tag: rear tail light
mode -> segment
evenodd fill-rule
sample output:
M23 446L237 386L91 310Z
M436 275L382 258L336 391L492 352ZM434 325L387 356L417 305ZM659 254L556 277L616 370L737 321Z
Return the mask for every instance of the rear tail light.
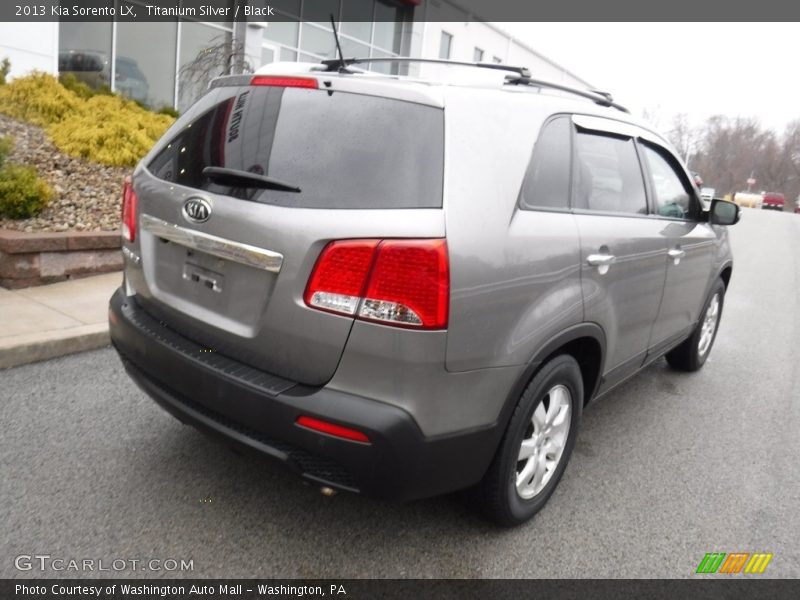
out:
M380 240L351 240L332 242L325 247L310 278L305 295L305 301L310 306L339 313L351 315L355 314L364 291L367 277L373 260L374 252Z
M265 75L257 75L251 78L250 84L254 86L292 87L306 88L311 89L318 89L318 83L315 78L303 77L273 76Z
M307 416L299 416L296 423L301 426L316 431L341 438L364 443L370 443L369 437L362 432L357 430Z
M125 178L123 186L122 209L122 235L125 240L132 243L136 238L136 224L137 202L137 197L133 189L131 177L129 176Z
M443 329L447 327L449 298L449 268L446 242L442 239L421 240L352 240L332 242L323 249L309 281L304 297L307 305L319 309L395 326L425 329Z

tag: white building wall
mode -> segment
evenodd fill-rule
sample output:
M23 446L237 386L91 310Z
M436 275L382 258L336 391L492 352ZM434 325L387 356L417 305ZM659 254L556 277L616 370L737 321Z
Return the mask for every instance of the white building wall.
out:
M560 83L580 88L591 87L589 83L573 74L549 59L529 48L524 44L490 24L476 21L462 22L429 22L416 24L422 38L420 45L422 49L421 56L427 58L439 58L442 31L453 35L450 58L452 60L472 62L476 46L484 51L483 62L492 62L496 56L504 64L527 67L534 78Z
M483 62L491 62L494 56L500 58L503 62L507 62L508 38L481 22L428 22L427 24L422 56L428 58L439 58L441 36L443 31L453 35L450 59L469 62L473 61L473 55L475 47L481 48L484 52Z
M483 62L492 62L495 56L505 64L526 67L532 72L532 77L581 88L591 88L590 84L524 44L492 24L479 21L481 13L481 0L429 0L419 7L415 16L420 19L425 19L427 23L415 22L414 36L421 38L416 45L422 49L421 53L411 55L429 58L439 58L441 36L442 30L453 35L453 41L450 59L455 60L472 62L475 47L481 48L484 52Z
M0 24L0 60L6 57L11 61L10 77L21 76L33 70L37 70L55 74L58 67L58 22L24 22L14 23L6 22Z

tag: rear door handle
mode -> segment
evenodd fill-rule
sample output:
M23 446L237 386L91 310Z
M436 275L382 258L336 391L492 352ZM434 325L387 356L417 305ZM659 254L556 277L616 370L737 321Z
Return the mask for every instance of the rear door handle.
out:
M614 255L606 254L592 254L587 257L587 261L589 265L596 266L607 266L614 263L616 261L616 257Z
M609 269L610 265L616 261L616 256L606 253L601 254L592 254L587 257L587 262L589 265L598 267L598 273L602 275L606 273Z
M686 252L678 248L668 250L668 255L673 261L675 265L679 264L681 259L686 256Z

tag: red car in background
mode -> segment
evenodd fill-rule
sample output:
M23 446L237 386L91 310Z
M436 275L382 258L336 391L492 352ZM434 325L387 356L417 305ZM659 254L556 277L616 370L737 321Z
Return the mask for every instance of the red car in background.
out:
M763 195L762 209L770 209L782 211L784 210L785 199L783 194L779 193L771 192L765 192Z

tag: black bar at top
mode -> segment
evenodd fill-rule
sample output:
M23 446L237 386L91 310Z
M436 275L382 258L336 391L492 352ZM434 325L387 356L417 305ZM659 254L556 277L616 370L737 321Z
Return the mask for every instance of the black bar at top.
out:
M338 4L335 16L336 21L373 21L378 13L379 20L396 21L491 21L495 22L554 21L573 21L624 22L644 21L695 22L800 21L800 3L784 0L760 0L756 2L732 2L728 0L671 0L664 2L631 0L382 0L395 7L395 11L373 11L370 4L343 1ZM14 22L27 21L167 21L182 17L211 22L296 20L328 22L332 3L321 0L306 0L302 3L298 0L3 0L0 4L0 21ZM675 40L683 40L677 22ZM672 43L669 39L658 43Z

